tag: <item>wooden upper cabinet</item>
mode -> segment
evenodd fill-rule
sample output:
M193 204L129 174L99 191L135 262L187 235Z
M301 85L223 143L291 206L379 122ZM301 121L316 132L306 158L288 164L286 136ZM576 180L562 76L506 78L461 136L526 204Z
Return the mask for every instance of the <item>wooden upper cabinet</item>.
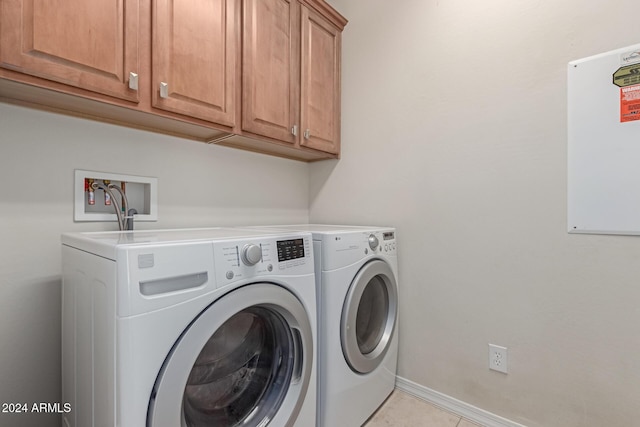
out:
M0 66L8 69L134 102L138 102L138 92L129 87L130 73L138 74L139 64L139 0L117 0L113 1L95 0L2 0L0 4Z
M334 154L338 154L340 150L340 80L341 32L315 11L303 6L302 11L301 82L301 124L302 134L301 145Z
M291 158L309 161L338 157L340 152L340 73L341 33L348 21L323 0L0 0L0 100L25 102L35 106L166 133Z
M299 39L297 35L299 24L299 5L296 0L243 0L243 40L242 121L242 130L281 141L292 143L296 141L294 126L298 129L298 87L297 72L299 60L296 47Z
M154 107L232 127L236 125L236 97L239 54L238 2L234 0L153 0L153 19L152 23L153 41L152 47L153 69L152 105Z
M244 0L243 17L243 40L242 131L288 143L297 148L305 147L333 155L340 154L340 77L341 33L347 21L323 0Z

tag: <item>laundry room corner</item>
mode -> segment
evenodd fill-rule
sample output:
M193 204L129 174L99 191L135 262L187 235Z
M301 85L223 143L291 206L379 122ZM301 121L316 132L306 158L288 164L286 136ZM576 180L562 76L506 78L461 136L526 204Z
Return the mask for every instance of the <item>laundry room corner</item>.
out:
M342 155L335 167L311 164L310 222L315 223L366 224L396 227L398 237L399 291L400 308L398 373L400 385L413 384L421 387L423 397L447 396L454 412L459 401L528 427L589 427L638 425L636 396L640 395L640 363L633 355L640 351L636 337L640 314L637 308L640 247L637 236L576 235L567 233L567 66L570 61L638 44L638 34L629 18L640 10L636 2L624 1L612 5L595 2L521 2L407 1L400 4L376 0L332 0L332 4L350 18L343 43ZM508 374L489 369L489 343L508 349ZM619 121L619 103L608 108L614 120ZM606 74L606 86L618 91Z

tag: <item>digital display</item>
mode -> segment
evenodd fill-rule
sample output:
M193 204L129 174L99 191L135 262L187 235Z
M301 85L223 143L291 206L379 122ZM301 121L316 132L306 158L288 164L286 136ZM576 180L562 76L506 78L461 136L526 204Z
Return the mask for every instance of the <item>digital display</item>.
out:
M394 232L384 232L383 235L383 240L389 240L394 238Z
M281 262L305 257L304 244L304 239L292 239L290 240L277 241L278 262Z

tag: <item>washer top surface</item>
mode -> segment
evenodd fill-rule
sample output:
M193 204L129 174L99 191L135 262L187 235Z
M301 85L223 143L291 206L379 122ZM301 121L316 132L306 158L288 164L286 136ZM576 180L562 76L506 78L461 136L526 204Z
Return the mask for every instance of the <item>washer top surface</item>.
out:
M287 233L286 230L238 228L215 227L215 228L174 229L164 230L146 230L124 231L68 233L62 235L62 244L99 255L107 258L114 259L116 248L127 245L156 245L188 242L226 240L249 238L260 238L268 236L300 234L293 231Z

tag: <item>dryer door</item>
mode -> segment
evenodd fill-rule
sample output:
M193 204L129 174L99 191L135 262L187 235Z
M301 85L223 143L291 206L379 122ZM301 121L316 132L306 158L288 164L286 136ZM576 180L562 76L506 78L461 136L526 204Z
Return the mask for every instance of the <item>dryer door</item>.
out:
M307 313L299 300L290 292L274 284L260 283L245 286L229 293L214 302L195 319L178 340L167 357L156 381L149 404L147 426L153 427L200 426L292 426L303 404L311 376L313 351L312 331Z
M341 322L341 339L343 352L347 362L355 372L365 374L374 370L380 365L390 345L397 318L398 299L397 294L397 284L393 273L390 267L386 262L379 260L373 260L364 265L359 271L351 284L346 296L343 308Z

